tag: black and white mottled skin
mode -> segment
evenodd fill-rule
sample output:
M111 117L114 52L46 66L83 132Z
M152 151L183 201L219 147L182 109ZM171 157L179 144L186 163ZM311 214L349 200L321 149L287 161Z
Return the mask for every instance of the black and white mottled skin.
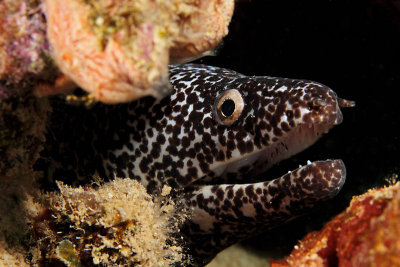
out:
M165 183L176 190L176 199L193 210L192 218L183 229L192 245L193 254L208 260L223 248L242 239L263 231L304 212L316 203L332 197L338 193L345 181L345 167L341 160L320 161L309 164L272 181L256 181L252 179L276 163L301 151L312 144L332 127L342 122L342 114L339 107L352 106L352 102L338 98L332 90L321 84L309 81L268 77L248 77L233 71L203 65L185 64L170 67L170 81L173 87L172 94L160 100L148 97L129 104L109 106L99 104L88 110L82 107L54 104L54 110L46 148L39 163L49 181L62 180L71 183L87 183L94 174L104 178L127 177L139 180L151 194L158 194Z

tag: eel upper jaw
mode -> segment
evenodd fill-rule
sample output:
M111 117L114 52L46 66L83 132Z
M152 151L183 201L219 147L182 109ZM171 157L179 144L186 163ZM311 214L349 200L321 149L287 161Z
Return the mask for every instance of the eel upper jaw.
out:
M343 116L339 108L338 107L334 117L331 116L330 119L326 120L322 123L300 123L294 128L287 132L270 145L265 148L263 148L229 163L219 167L218 171L216 173L222 176L227 175L227 173L237 173L241 168L246 167L250 170L246 175L256 176L257 175L264 172L280 161L287 159L296 154L308 148L321 138L323 134L327 133L332 128L336 125L341 124Z
M258 152L259 156L257 161L257 165L261 165L264 169L258 170L263 172L282 160L286 159L306 149L320 139L325 134L329 132L331 128L342 123L343 119L343 115L339 107L345 108L354 107L356 102L336 97L336 100L333 106L333 111L322 120L322 123L301 123L290 131L271 146Z

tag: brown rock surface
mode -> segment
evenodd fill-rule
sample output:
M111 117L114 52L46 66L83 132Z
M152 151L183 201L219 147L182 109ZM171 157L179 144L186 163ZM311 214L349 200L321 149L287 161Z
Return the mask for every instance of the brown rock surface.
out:
M349 206L346 210L327 223L322 230L313 232L304 237L288 257L280 261L271 261L271 267L297 266L400 266L400 216L400 183L384 188L372 189L360 196L354 197Z

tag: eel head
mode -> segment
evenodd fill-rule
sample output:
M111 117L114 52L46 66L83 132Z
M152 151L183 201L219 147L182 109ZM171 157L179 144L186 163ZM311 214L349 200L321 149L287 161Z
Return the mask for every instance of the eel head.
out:
M184 231L194 245L193 250L196 255L209 259L213 253L239 240L263 231L306 212L316 203L333 197L339 192L345 180L346 174L345 166L341 160L331 160L311 162L276 179L265 179L265 171L275 164L296 154L310 146L334 126L340 124L343 119L340 107L353 107L355 102L338 98L334 91L322 84L310 81L270 77L249 77L230 71L217 68L192 65L184 65L172 70L171 81L174 87L185 91L186 98L182 101L190 112L184 120L197 132L196 139L191 144L198 154L192 168L197 168L197 177L184 186L186 192L183 202L193 209L193 216ZM262 180L254 181L254 177L263 173Z

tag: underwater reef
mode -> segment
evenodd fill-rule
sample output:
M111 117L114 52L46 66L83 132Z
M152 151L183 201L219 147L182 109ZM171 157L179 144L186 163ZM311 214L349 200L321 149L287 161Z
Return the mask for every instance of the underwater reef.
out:
M197 59L198 63L224 67L249 75L268 75L317 80L332 87L339 95L357 102L357 108L344 111L345 121L312 147L271 169L271 176L280 175L307 161L322 158L342 158L347 168L347 179L340 194L303 217L241 243L243 247L265 260L272 257L272 266L312 265L317 266L394 266L399 265L398 227L399 223L399 184L387 186L388 177L396 177L400 169L400 147L398 129L400 125L397 91L400 81L398 48L400 44L400 8L395 0L375 0L360 2L317 0L308 2L247 0L236 1L232 22L233 1L222 1L228 6L211 9L212 0L152 1L153 5L161 5L165 11L157 14L155 6L144 6L138 9L140 20L130 15L131 1L102 1L0 0L0 265L11 266L85 266L93 264L104 265L136 265L141 266L190 265L190 257L178 229L188 215L187 211L172 201L166 188L158 199L147 195L143 187L132 180L120 179L105 183L101 181L75 188L61 183L56 191L47 192L39 182L43 174L32 169L46 141L46 125L52 112L47 95L69 93L79 85L89 95L65 97L72 103L91 105L98 100L108 103L125 102L148 94L159 97L167 93L160 89L166 82L167 65ZM95 59L86 54L72 54L61 32L72 29L77 34L87 34L89 43L79 48L85 52L89 48L96 53ZM99 66L114 66L113 70L100 73L87 71L83 78L79 76L86 63L95 68L98 60L103 60ZM63 22L56 15L49 25L46 17L71 8ZM117 82L121 82L121 91L113 92L108 85ZM69 28L67 19L79 21L81 28ZM228 266L236 266L235 258L227 254L225 261ZM115 62L109 52L117 47L119 54ZM47 38L48 27L52 27L53 38ZM217 51L212 49L226 36ZM196 59L215 53L219 56ZM151 1L135 1L141 6ZM72 13L82 15L86 18L72 17ZM147 24L143 22L148 14L151 18ZM247 263L239 263L251 267L251 257Z
M153 91L156 83L162 83L160 90L168 87L167 73L169 61L182 62L199 56L214 48L227 33L227 29L233 10L233 1L218 2L214 1L70 1L6 0L0 2L0 222L0 265L17 266L64 264L68 266L85 266L89 264L163 266L175 262L183 264L188 256L184 255L177 227L186 216L183 209L178 212L178 206L168 199L168 189L162 191L164 199L151 197L145 193L143 186L131 180L118 180L100 186L72 189L59 183L59 191L50 193L43 191L38 181L42 174L32 169L45 142L47 119L52 110L45 95L60 93L67 93L78 86L92 93L92 96L79 98L77 102L85 102L87 98L107 102L125 102L147 94L159 96L165 93ZM105 97L107 91L99 76L115 87L121 80L120 97ZM68 50L74 44L62 42L74 40L70 35L75 32L78 39L87 38L88 43L78 41L78 47ZM103 58L106 62L104 66L113 68L110 74L99 66L98 58ZM80 54L73 54L78 51L94 55L92 62ZM87 62L102 72L98 73L87 67ZM84 74L85 82L75 76Z

